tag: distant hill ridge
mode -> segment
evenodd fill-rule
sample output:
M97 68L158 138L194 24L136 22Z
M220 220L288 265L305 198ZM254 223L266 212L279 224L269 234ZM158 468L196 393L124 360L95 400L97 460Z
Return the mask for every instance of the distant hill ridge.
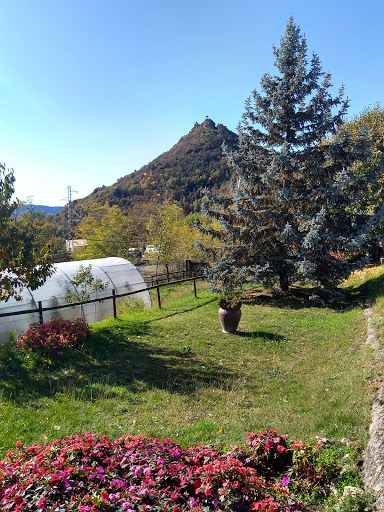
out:
M63 207L59 206L55 206L37 205L32 204L32 205L25 206L21 206L18 210L19 214L20 213L27 210L32 208L34 212L35 211L39 211L45 213L45 215L54 215L58 213L63 210Z
M237 135L221 124L216 125L211 119L207 118L200 124L196 122L190 132L182 137L172 148L138 170L122 177L113 185L96 188L93 193L81 200L76 201L77 204L92 201L102 204L119 205L123 210L139 202L162 202L167 199L177 202L187 213L198 209L201 197L201 191L206 187L211 188L220 188L230 177L230 172L223 156L222 144L225 142L230 148L237 145Z

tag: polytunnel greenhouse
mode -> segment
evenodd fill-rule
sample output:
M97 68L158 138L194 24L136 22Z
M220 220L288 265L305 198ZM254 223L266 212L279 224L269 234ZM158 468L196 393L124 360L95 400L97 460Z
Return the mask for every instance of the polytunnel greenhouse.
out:
M0 302L0 313L15 313L19 311L32 309L36 311L40 300L42 304L42 308L58 306L68 303L68 293L75 297L77 290L71 282L81 269L90 268L94 280L99 279L105 289L97 291L89 291L89 300L111 296L114 288L117 295L144 289L142 292L132 295L135 299L140 299L145 307L151 307L150 295L143 277L137 267L127 260L116 257L109 258L55 263L55 273L47 279L45 283L34 291L28 288L22 290L22 300L18 301L12 298L7 302ZM59 317L72 320L82 317L89 323L97 322L113 315L113 301L109 299L101 302L96 302L79 306L70 306L54 310L44 311L43 316L44 322L54 317ZM39 321L38 311L30 313L11 316L0 317L0 343L8 342L13 332L15 336L27 330L30 324Z

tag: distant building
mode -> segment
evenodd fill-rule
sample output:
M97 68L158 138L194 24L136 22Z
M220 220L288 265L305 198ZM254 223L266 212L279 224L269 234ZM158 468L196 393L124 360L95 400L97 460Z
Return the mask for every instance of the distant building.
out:
M74 239L70 240L66 240L66 251L71 252L80 247L87 247L87 240L85 239Z

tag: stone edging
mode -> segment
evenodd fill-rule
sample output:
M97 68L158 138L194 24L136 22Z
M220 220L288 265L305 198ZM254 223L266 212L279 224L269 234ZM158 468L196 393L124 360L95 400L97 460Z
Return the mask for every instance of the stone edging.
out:
M380 382L380 386L378 390L372 406L372 419L369 430L370 438L365 452L363 465L362 478L366 490L373 490L375 495L377 512L384 512L384 392ZM366 344L370 344L377 354L379 350L379 345L376 330L372 324L373 310L370 306L365 309L365 317L367 325L367 331Z

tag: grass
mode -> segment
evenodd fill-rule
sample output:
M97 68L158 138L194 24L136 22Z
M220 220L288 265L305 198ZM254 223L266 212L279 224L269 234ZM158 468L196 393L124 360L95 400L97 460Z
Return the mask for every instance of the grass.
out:
M95 334L74 352L60 355L17 354L4 347L0 359L0 458L19 440L26 444L43 443L75 433L94 431L114 438L124 434L142 434L162 438L169 437L183 445L221 443L228 445L243 444L247 432L270 428L289 435L290 439L312 439L316 436L335 438L347 437L362 447L366 442L375 382L383 366L364 342L366 330L363 305L368 302L375 303L375 322L380 332L384 333L383 309L384 305L384 270L376 267L356 275L346 286L348 300L337 309L309 307L293 294L289 301L263 294L250 298L242 308L242 318L237 336L221 334L215 297L199 282L197 299L191 292L191 283L169 287L162 297L163 309L134 310L116 320L110 319L94 325Z

